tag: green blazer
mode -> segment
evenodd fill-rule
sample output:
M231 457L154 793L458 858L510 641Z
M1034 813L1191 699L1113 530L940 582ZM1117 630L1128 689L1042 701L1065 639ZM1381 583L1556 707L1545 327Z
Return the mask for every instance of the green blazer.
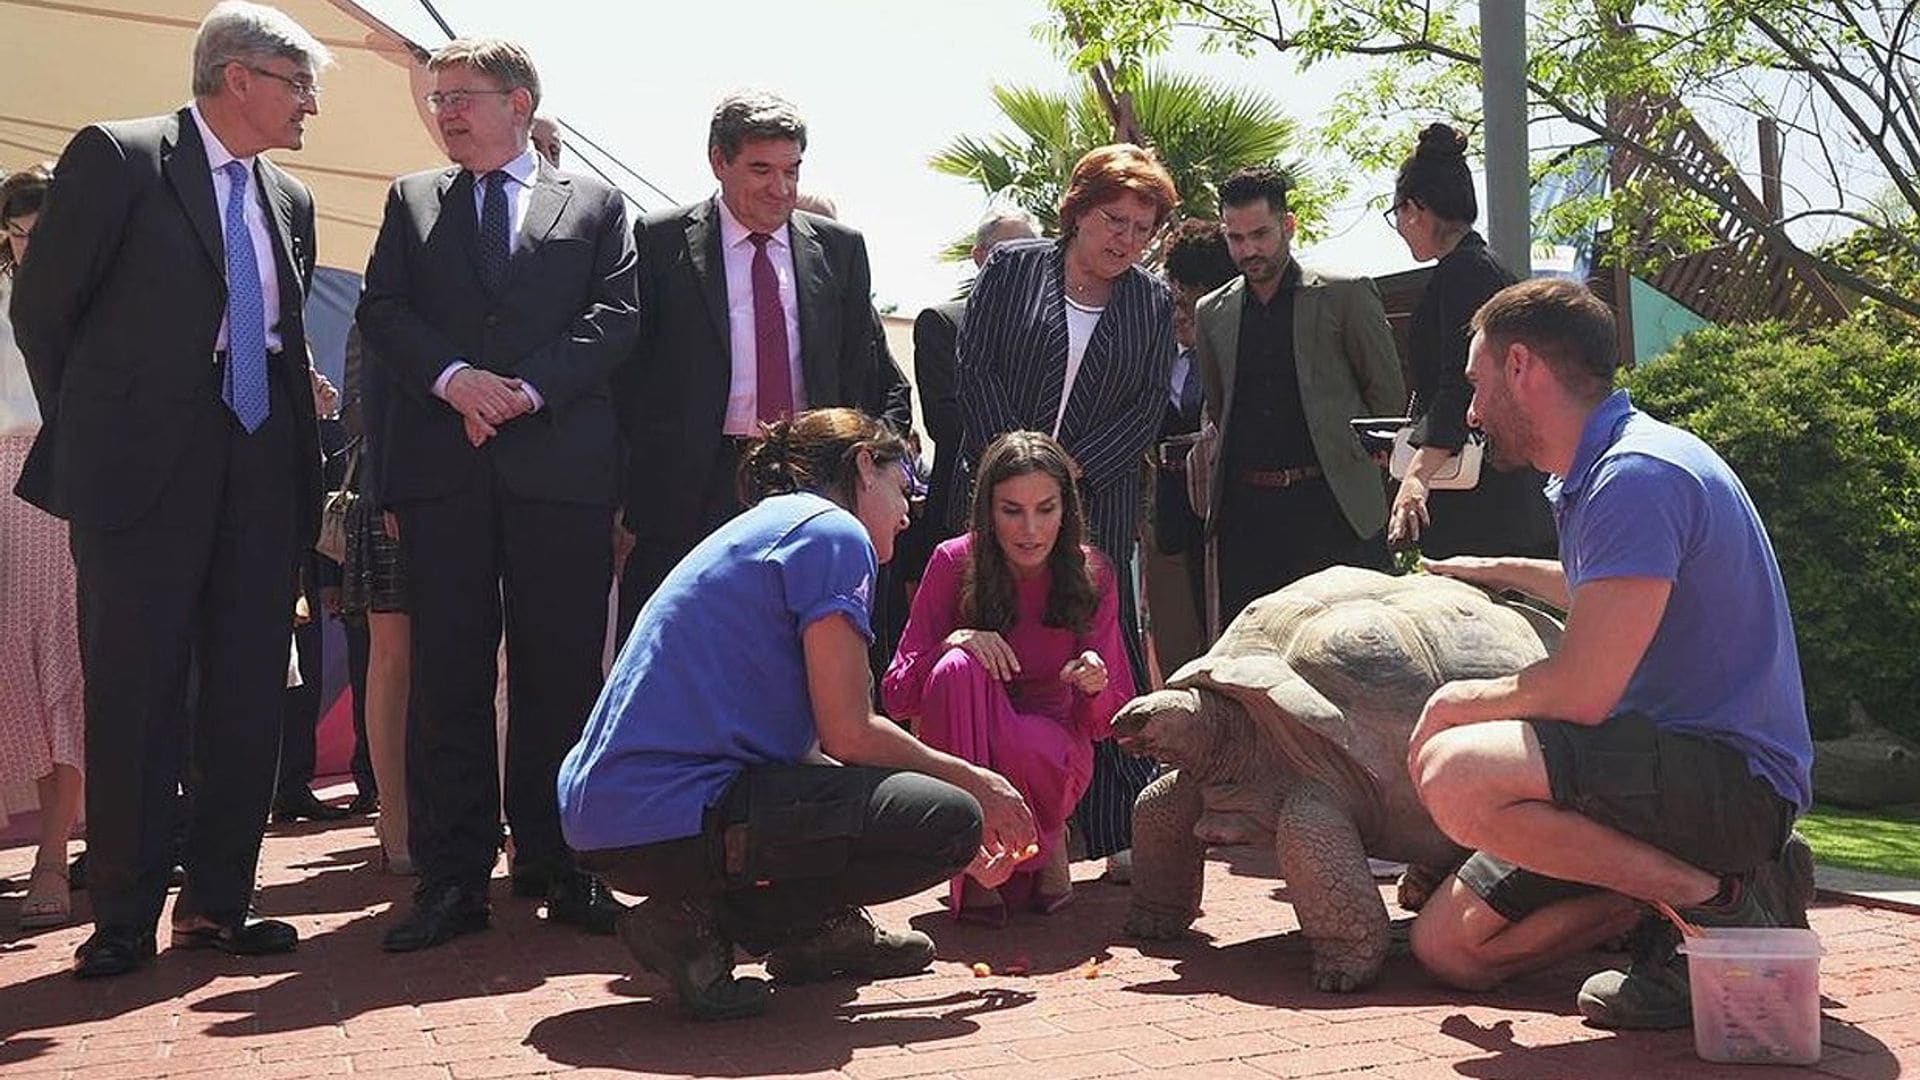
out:
M1387 499L1383 471L1363 450L1348 423L1353 417L1403 415L1408 405L1401 366L1380 296L1371 278L1331 278L1304 266L1295 298L1294 343L1301 397L1318 463L1358 539L1371 536L1385 525ZM1196 312L1196 355L1204 385L1207 411L1219 431L1219 446L1225 448L1234 412L1234 386L1246 285L1240 276L1199 300ZM1216 476L1210 485L1209 530L1216 529L1227 477Z

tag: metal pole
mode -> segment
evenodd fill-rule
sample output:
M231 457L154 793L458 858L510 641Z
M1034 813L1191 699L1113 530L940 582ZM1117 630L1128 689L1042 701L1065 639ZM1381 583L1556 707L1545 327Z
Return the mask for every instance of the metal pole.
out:
M1525 0L1480 0L1487 205L1487 234L1491 250L1500 263L1522 279L1531 275L1531 239L1529 198L1525 16Z

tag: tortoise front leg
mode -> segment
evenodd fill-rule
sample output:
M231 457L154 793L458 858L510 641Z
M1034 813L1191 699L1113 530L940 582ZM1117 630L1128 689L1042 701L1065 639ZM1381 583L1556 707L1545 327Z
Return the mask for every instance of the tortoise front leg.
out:
M1187 781L1177 769L1155 778L1139 795L1134 806L1132 898L1124 929L1132 937L1165 940L1184 935L1199 913L1206 846L1193 832L1203 810L1197 782Z
M1299 922L1312 950L1312 981L1317 990L1339 992L1357 990L1377 977L1387 951L1389 926L1385 906L1368 868L1365 851L1354 823L1323 785L1309 783L1291 793L1281 808L1275 831L1276 853Z

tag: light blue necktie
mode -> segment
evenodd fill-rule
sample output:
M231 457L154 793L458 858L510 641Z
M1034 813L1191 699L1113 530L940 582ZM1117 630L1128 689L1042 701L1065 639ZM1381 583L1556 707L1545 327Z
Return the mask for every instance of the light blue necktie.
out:
M250 179L246 165L235 159L222 167L229 181L230 193L226 208L224 237L227 278L227 363L222 396L246 432L254 433L265 421L270 410L267 370L264 297L252 240L244 217L245 198Z

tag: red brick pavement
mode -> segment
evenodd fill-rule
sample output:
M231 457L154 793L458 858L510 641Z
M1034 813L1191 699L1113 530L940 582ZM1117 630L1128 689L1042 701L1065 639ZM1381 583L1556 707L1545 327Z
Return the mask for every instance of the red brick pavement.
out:
M1082 880L1077 904L1051 918L1022 917L1001 933L952 925L939 912L936 892L885 907L882 918L925 928L937 938L941 957L931 974L861 987L836 984L780 991L771 1016L731 1025L686 1025L655 997L661 986L645 973L631 977L618 945L543 925L531 903L510 899L498 880L494 929L428 953L390 958L376 947L390 904L409 887L369 864L377 849L366 825L276 827L264 853L260 910L295 921L304 938L298 953L262 962L163 952L153 969L117 980L81 984L66 973L80 927L8 939L0 948L0 1072L9 1078L238 1077L249 1080L358 1074L398 1080L470 1080L537 1075L906 1078L1071 1080L1132 1074L1258 1080L1346 1073L1384 1078L1771 1077L1812 1072L1707 1066L1694 1058L1688 1033L1618 1035L1585 1027L1571 1009L1578 978L1609 959L1597 955L1484 996L1451 993L1425 980L1401 947L1374 988L1353 996L1315 993L1307 983L1307 954L1287 906L1274 898L1270 858L1242 849L1208 866L1205 938L1143 950L1118 933L1127 898L1123 887ZM1825 1050L1818 1074L1869 1080L1920 1072L1920 916L1827 905L1812 918L1824 941ZM0 850L0 875L15 882L0 906L0 926L12 927L31 848ZM1031 975L974 977L974 961L1002 967L1026 957Z

